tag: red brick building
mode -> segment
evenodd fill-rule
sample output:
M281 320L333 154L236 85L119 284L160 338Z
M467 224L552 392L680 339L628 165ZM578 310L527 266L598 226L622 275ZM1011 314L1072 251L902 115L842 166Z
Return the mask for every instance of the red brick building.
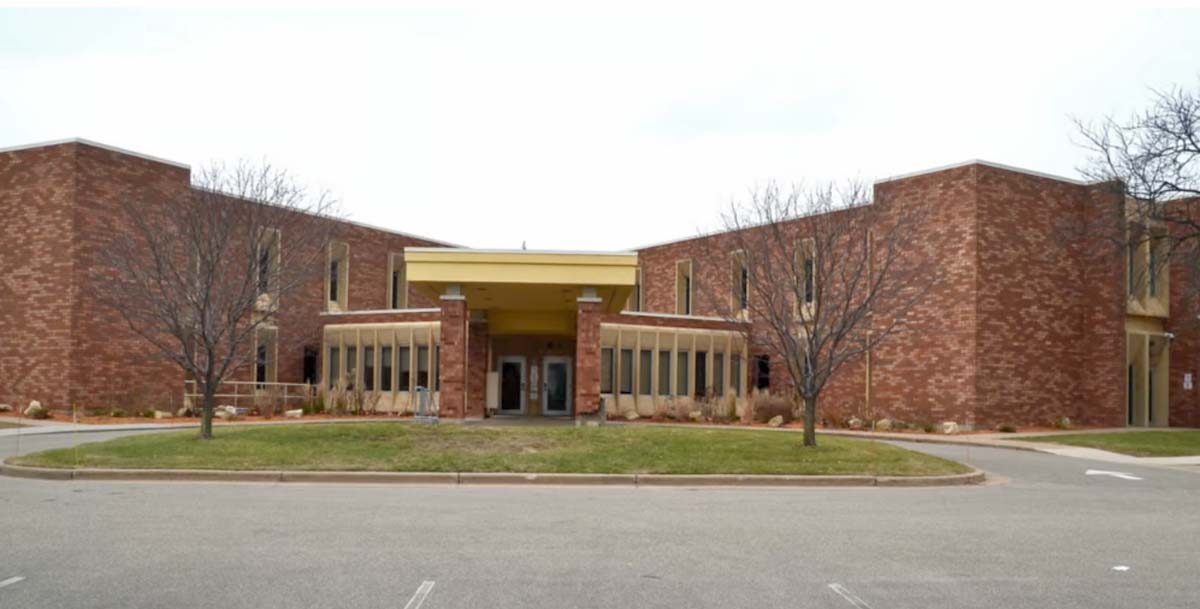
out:
M482 417L491 414L582 416L604 409L610 416L634 410L643 416L689 409L701 402L744 406L754 390L781 391L787 386L777 358L764 348L759 323L722 316L705 295L732 291L730 234L691 238L626 252L598 253L473 250L393 231L345 222L328 250L329 274L286 302L262 344L267 355L238 377L238 382L314 383L327 392L353 385L376 396L380 410L411 411L422 387L443 418ZM1123 254L1061 237L1063 224L1124 223L1123 201L1107 187L976 161L879 181L874 187L877 204L918 204L928 213L911 246L938 266L943 278L908 316L904 329L870 353L869 361L844 366L822 396L820 416L831 419L853 416L921 422L952 420L970 427L1043 424L1063 415L1085 425L1200 426L1200 409L1192 383L1198 352L1194 305L1169 285L1187 280L1183 270L1174 267L1145 283L1131 280L1158 253L1145 246ZM104 275L93 254L121 234L100 229L116 211L119 198L133 193L161 206L191 189L189 167L84 141L74 140L0 150L0 402L23 404L34 398L55 408L119 406L130 409L175 407L182 399L184 382L179 370L154 358L137 337L104 316L87 297Z

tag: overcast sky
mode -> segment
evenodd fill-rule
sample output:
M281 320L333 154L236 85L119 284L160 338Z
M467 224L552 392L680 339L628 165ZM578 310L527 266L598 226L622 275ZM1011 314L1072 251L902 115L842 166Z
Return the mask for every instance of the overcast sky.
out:
M499 9L482 3L379 11L321 12L260 11L199 12L0 9L0 147L77 136L197 166L214 160L267 159L336 194L352 219L474 247L549 249L624 249L696 234L719 225L719 213L729 200L764 182L855 178L867 180L978 158L1074 177L1083 155L1074 143L1070 116L1124 115L1145 104L1149 87L1200 86L1200 12L1017 8L995 12L858 8L840 12L731 5L725 10L699 10L692 4L583 11L549 5Z

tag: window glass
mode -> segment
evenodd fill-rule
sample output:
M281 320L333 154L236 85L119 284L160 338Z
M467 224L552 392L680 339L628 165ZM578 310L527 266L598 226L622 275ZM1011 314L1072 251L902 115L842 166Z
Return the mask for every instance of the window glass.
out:
M770 389L770 360L769 355L760 355L755 357L756 375L755 387L758 389Z
M434 391L440 391L440 345L434 345L434 360L433 373Z
M671 362L671 352L666 350L659 350L658 394L664 396L671 395L671 376L670 372Z
M735 395L740 396L742 395L742 363L741 356L737 354L732 354L731 359L730 367L731 373L731 386Z
M328 297L331 302L337 302L339 299L339 290L340 262L336 257L330 261Z
M676 395L683 396L689 395L688 356L688 351L679 351L677 355L676 377L677 381L676 390Z
M347 346L346 351L345 376L346 376L347 389L351 389L355 386L357 365L357 347L353 346Z
M633 390L633 351L630 349L622 349L620 353L619 383L621 394L632 394Z
M613 366L614 348L602 348L600 360L600 392L603 394L609 394L613 393Z
M416 383L420 387L430 388L429 381L429 346L417 346L417 357L416 370L417 368Z
M331 389L335 387L340 377L339 362L340 364L340 352L339 347L334 346L329 348L329 360L328 364L329 372L328 382Z
M650 350L641 350L639 356L639 395L650 395L652 390L652 360L653 352Z
M364 390L369 391L374 390L375 384L374 373L375 369L374 360L374 346L368 346L363 349L364 357Z
M401 345L398 349L398 370L399 374L398 383L398 391L411 391L410 366L411 366L410 347Z
M380 390L386 392L392 391L393 383L393 365L392 361L393 349L391 346L382 346L380 349Z
M257 348L255 368L255 372L256 382L261 385L267 381L267 356L268 350L266 344L259 344Z
M714 353L713 381L714 391L716 396L724 396L724 353Z

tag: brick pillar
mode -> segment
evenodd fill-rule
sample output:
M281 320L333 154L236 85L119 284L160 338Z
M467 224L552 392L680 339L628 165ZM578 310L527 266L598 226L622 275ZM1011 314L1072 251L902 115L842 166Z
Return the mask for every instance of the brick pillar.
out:
M475 418L482 418L485 412L486 402L486 378L488 367L488 339L489 335L487 322L483 320L471 320L468 325L468 331L466 391L466 417Z
M456 295L443 295L440 300L441 318L440 366L438 372L440 381L439 404L439 416L443 418L461 418L465 416L467 357L467 313L465 297Z
M601 299L592 297L579 297L577 302L576 339L574 390L574 406L576 417L599 412L600 362L600 331Z

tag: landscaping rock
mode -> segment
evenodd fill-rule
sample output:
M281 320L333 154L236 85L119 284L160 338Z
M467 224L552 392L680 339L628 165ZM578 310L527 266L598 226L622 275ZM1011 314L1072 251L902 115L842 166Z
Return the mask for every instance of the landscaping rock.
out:
M688 419L693 422L704 422L704 417L702 410L694 410L689 412Z
M153 413L153 419L168 419L173 417L172 413L164 411L154 410Z
M185 405L179 409L176 413L176 417L187 417L192 416L192 411L190 407Z
M285 418L302 418L303 414L303 409L293 409L291 410L287 410L284 412Z
M218 410L213 414L217 417L223 420L229 420L234 417L233 413L232 413L227 410L221 409L223 410Z
M783 419L782 415L776 415L767 422L770 427L780 427L783 423Z
M11 405L7 404L0 404L0 412L11 412L13 411L13 407Z
M36 400L34 400L29 403L23 414L32 417L36 413L44 409L40 402Z
M862 429L863 425L863 421L857 417L853 417L848 420L848 428L856 430Z
M875 431L886 432L891 431L892 427L892 420L886 419L881 419L876 422L875 427Z
M959 433L959 427L956 422L952 421L947 421L942 423L942 429L943 433L948 435L955 434Z
M629 409L631 410L626 411L624 415L624 419L631 421L635 420L639 418L639 414L633 409Z

